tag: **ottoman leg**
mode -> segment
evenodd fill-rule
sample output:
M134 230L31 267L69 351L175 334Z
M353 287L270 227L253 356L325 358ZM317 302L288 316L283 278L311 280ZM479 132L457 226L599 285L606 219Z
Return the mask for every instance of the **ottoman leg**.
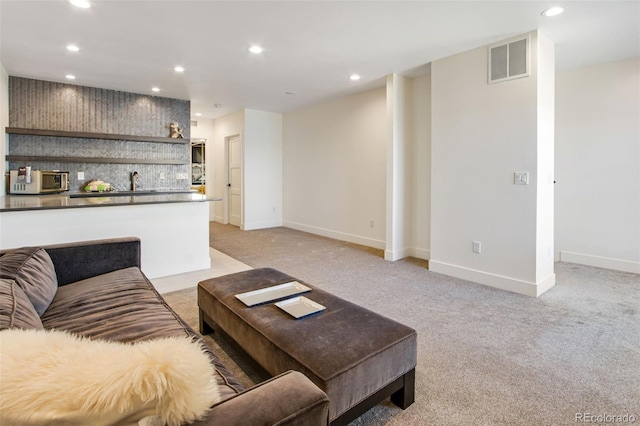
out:
M214 332L213 328L206 322L203 311L199 308L199 330L202 335L206 335Z
M392 394L390 398L393 403L404 410L414 402L415 382L415 368L408 372L403 376L404 386L399 390Z

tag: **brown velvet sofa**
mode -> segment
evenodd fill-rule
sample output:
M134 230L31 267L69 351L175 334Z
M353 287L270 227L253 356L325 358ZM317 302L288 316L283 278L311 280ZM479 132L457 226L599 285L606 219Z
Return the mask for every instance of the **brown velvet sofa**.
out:
M25 262L15 262L15 256L5 256L10 252L15 255L15 250L0 250L0 328L38 328L63 330L93 338L130 342L170 336L191 336L198 341L202 338L172 310L141 271L140 242L137 238L119 238L21 249ZM216 368L216 380L223 393L223 401L215 404L205 419L196 424L201 425L327 425L329 402L325 393L299 372L289 371L248 389L244 388L219 360L213 352L209 351L211 360ZM17 285L29 287L26 291L28 297L18 297ZM46 267L45 257L51 258L54 268ZM27 273L19 277L21 267ZM39 318L33 316L34 307ZM30 302L33 306L24 305Z

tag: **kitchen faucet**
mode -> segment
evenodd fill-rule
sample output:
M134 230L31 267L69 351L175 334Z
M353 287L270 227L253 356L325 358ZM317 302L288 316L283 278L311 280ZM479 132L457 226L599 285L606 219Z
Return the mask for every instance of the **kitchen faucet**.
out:
M137 171L133 171L130 176L131 182L131 189L132 191L136 191L136 182L139 176L138 172Z

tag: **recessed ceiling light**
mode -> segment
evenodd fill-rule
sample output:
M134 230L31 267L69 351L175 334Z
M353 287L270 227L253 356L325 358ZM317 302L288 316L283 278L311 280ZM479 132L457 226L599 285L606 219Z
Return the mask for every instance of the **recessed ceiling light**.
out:
M257 45L251 45L248 50L252 53L257 54L259 54L263 52L264 50L261 46Z
M355 81L359 80L361 77L357 74L353 74L350 76L350 80Z
M71 74L67 74L65 77L70 80L74 80L76 78L75 76Z
M91 6L90 2L86 0L69 0L70 3L75 6L81 8L90 8Z
M562 7L556 6L545 10L540 14L544 16L549 17L556 16L562 13L563 13L564 9Z
M79 51L79 47L76 45L71 44L67 45L67 50L74 52L78 52Z
M152 87L151 91L152 90L154 92L159 92L160 90L160 88L158 87Z
M198 112L194 114L196 115L195 116L199 117L202 116L202 113Z
M174 72L175 71L179 73L181 73L185 71L185 68L181 66L177 66L174 68Z

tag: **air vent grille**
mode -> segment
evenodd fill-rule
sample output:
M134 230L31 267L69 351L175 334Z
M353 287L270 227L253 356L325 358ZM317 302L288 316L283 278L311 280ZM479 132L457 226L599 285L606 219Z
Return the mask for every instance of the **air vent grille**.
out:
M497 45L489 46L489 58L488 83L495 83L529 76L529 37L525 37Z

